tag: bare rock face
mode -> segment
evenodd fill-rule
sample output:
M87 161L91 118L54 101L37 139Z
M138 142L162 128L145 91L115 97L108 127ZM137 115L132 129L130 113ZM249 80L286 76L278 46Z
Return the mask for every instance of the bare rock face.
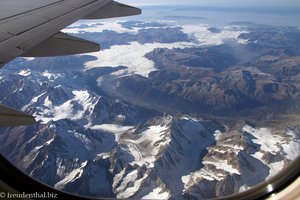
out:
M268 108L280 112L286 110L289 112L295 112L298 104L296 99L299 99L299 86L285 83L279 83L273 80L271 76L267 76L258 71L251 68L246 69L237 68L233 69L229 69L221 73L217 74L211 71L202 69L186 69L179 72L175 70L169 71L159 71L151 73L149 80L135 76L128 77L118 80L118 86L116 89L117 93L124 98L137 104L144 105L151 102L154 107L161 108L167 110L178 110L189 113L202 113L202 115L221 115L225 116L232 115L237 115L239 112L259 108Z
M200 67L205 68L209 68L213 69L217 72L222 71L228 67L237 64L237 59L231 54L231 50L228 46L227 49L224 47L220 47L216 48L200 48L172 49L173 50L167 49L156 49L152 52L144 55L155 62L158 69L164 69L162 70L171 69L176 69L184 67L189 67L198 68Z

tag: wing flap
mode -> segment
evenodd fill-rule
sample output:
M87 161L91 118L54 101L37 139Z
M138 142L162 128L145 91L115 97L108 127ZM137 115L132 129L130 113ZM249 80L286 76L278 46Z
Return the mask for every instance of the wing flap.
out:
M101 19L117 17L121 17L128 16L137 15L141 14L141 10L137 8L133 7L123 4L113 1L112 2L88 15L83 19Z
M15 110L2 105L0 105L0 127L14 126L25 125L31 125L35 123L36 122L34 118L35 117L33 117L22 112L18 111Z
M2 30L12 34L17 35L21 33L31 29L35 27L48 21L47 19L40 17L32 15L27 15L29 16L16 17L18 18L13 19L2 24L0 24L0 30Z
M65 3L53 6L52 7L51 9L45 9L35 12L35 15L43 17L49 19L54 19L67 13L69 13L79 8L87 5L91 3L95 2L95 0L87 0L81 1L83 0L79 0L75 1L74 0L70 1L63 2Z
M13 36L14 35L12 35L0 30L0 42L5 40L8 39Z
M100 49L100 45L93 42L92 42L79 38L60 32L55 35L41 43L29 50L24 54L21 56L28 57L38 57L57 56L66 55L77 54L93 52L101 50Z
M37 9L57 3L61 2L63 0L24 0L20 1L6 0L1 0L0 15L0 20L5 19L22 14L24 14Z

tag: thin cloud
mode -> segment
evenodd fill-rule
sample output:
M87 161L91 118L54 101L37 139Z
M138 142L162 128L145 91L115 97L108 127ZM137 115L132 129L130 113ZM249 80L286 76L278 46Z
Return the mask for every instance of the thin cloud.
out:
M149 43L141 44L137 42L132 42L128 44L124 45L116 45L102 51L90 54L87 54L98 58L96 60L85 63L85 68L86 70L94 68L105 67L113 67L126 66L127 68L113 73L113 75L122 76L124 75L137 74L147 77L150 72L156 70L154 62L150 60L145 57L146 54L151 52L157 48L166 48L170 49L177 48L186 48L219 45L223 43L227 40L235 40L243 44L247 42L243 40L238 39L238 37L241 33L245 33L245 31L238 31L231 27L225 27L218 33L213 33L207 29L210 27L207 25L200 24L198 25L186 25L182 26L182 31L187 34L194 41L188 42L162 43Z

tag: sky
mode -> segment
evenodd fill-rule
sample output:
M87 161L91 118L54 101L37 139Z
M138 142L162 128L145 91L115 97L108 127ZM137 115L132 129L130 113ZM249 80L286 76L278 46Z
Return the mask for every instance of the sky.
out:
M294 5L300 6L300 1L298 0L246 0L205 0L207 1L201 0L118 0L123 3L127 3L134 6L153 5L159 5L163 4L165 5L178 4L182 4L187 5L194 4L206 6L210 5L213 6L265 6L269 6L267 5L276 6L296 6Z

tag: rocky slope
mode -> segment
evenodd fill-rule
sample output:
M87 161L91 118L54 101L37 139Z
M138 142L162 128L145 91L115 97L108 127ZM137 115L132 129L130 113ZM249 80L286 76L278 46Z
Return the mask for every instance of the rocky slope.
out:
M115 81L117 86L114 95L121 97L135 104L146 106L149 104L153 107L167 111L177 110L185 113L194 114L200 113L207 116L213 115L220 116L237 116L241 112L247 111L260 108L271 109L275 112L299 113L299 84L295 81L285 81L279 82L275 80L275 76L261 72L259 69L251 67L234 67L226 70L220 73L215 73L211 70L199 68L195 69L188 68L177 70L163 70L150 73L149 78L146 79L140 76L133 76L121 78ZM289 78L285 75L285 79Z

